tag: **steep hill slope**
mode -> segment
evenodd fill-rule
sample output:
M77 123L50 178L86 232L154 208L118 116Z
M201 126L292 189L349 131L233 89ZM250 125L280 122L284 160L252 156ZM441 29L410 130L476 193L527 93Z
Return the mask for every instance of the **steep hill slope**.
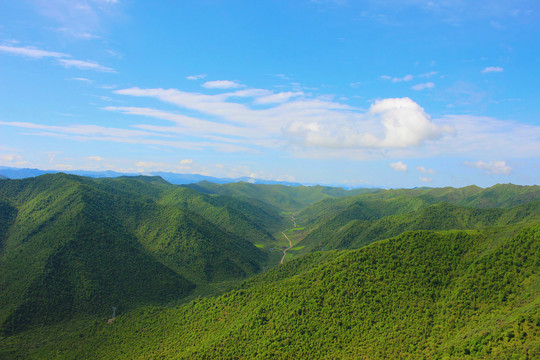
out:
M207 220L238 236L257 243L271 243L275 241L271 234L284 226L283 217L279 214L279 210L261 202L253 199L240 200L229 196L212 195L201 193L191 189L170 184L159 177L137 176L139 177L125 177L110 179L101 179L96 181L107 190L122 193L133 196L147 197L159 204L190 210L202 216Z
M3 180L0 184L0 238L1 242L0 267L0 327L4 333L8 334L36 324L48 324L82 314L109 314L112 305L126 310L144 304L161 304L185 297L198 284L218 281L240 279L258 272L267 256L249 241L207 220L203 216L181 207L154 201L149 193L161 193L160 187L173 186L158 179L128 179L125 189L121 191L91 179L62 174L56 174L21 180Z
M62 187L62 194L42 193L20 204L17 215L7 232L4 249L0 261L0 286L3 290L0 295L0 316L1 330L8 334L34 324L46 324L69 318L78 313L108 314L112 306L131 308L138 304L161 303L186 296L193 286L189 281L165 266L137 246L137 241L116 219L94 209L100 205L94 202L95 196L85 185L68 179L60 179L72 183Z

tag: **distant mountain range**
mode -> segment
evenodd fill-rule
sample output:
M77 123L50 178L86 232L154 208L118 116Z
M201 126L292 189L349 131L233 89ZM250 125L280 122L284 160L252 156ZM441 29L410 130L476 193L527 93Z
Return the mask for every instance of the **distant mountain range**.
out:
M46 170L26 168L19 168L0 166L0 178L5 177L12 179L20 179L53 173L64 173L95 178L103 178L125 176L147 175L154 176L159 176L170 183L178 185L196 183L202 181L208 181L214 183L221 184L239 182L246 182L256 184L278 184L292 186L297 186L302 184L293 182L266 180L248 177L232 178L221 178L196 174L183 174L167 172L130 173L122 173L109 170L105 171L99 171L77 170L70 171L52 170Z

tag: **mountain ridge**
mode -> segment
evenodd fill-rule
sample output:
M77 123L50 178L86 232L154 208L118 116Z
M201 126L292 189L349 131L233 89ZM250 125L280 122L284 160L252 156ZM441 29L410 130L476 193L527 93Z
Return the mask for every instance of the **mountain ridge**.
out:
M61 173L0 182L0 312L0 358L126 358L155 357L196 359L219 358L484 358L505 359L515 355L532 358L540 354L540 225L540 187L502 184L487 188L359 189L351 192L340 188L249 184L250 183L174 185L155 175L96 179ZM117 319L108 324L113 306L119 310ZM288 249L284 264L275 266L283 255L283 245Z

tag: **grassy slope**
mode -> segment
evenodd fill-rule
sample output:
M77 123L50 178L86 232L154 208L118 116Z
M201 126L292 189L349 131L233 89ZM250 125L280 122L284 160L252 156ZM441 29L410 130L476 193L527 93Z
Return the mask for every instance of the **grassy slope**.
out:
M27 355L32 358L177 358L182 359L269 358L358 359L403 358L484 358L488 356L493 359L534 358L540 356L540 226L531 226L511 237L494 238L483 233L458 231L442 232L413 232L357 250L327 253L324 260L317 254L294 261L248 282L245 287L216 298L203 299L175 308L146 308L122 316L112 325L93 324L70 335L59 344L44 346ZM7 355L11 349L21 348L23 338L12 338L3 343Z

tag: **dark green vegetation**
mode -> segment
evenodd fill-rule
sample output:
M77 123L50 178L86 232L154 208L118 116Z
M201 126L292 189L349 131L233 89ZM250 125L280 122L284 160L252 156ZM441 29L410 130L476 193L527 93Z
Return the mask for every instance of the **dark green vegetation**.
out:
M1 242L0 271L0 329L6 335L36 324L49 324L84 313L106 315L113 305L124 310L144 304L163 303L185 297L197 285L243 278L258 272L266 261L266 254L253 245L247 238L270 242L274 241L268 231L259 224L265 223L270 229L277 226L282 218L263 207L228 198L223 200L168 184L159 178L126 178L95 180L70 175L56 174L21 180L4 180L0 182L0 236Z
M158 177L138 177L95 180L59 174L23 180L0 180L0 321L3 335L0 339L0 358L100 358L123 359L152 358L211 359L257 358L370 359L397 358L458 358L527 359L540 358L540 187L501 185L487 188L346 191L334 188L269 185L200 183L189 187L172 186ZM284 265L273 267L282 255L281 247L288 244L280 233L287 229L294 246ZM106 324L112 305L122 309L114 323Z

